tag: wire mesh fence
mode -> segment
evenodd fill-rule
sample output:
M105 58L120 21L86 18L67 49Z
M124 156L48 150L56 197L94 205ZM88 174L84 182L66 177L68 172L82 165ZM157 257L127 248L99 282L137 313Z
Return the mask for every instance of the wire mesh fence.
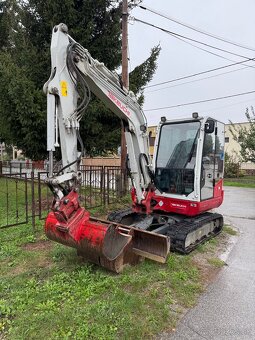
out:
M49 188L44 182L48 175L48 172L42 169L26 169L26 171L17 171L18 168L14 171L1 163L0 168L0 229L22 224L32 223L34 229L36 224L36 219L44 220L51 208L53 195ZM87 209L90 209L112 204L116 202L122 197L126 195L128 188L127 178L125 173L117 166L113 167L103 166L83 166L79 169L82 179L80 187L80 204Z

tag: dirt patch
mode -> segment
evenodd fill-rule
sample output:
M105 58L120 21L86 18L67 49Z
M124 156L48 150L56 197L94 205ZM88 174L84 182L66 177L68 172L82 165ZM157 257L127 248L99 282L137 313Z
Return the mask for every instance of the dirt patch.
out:
M41 257L37 260L37 267L40 268L44 268L49 267L52 265L52 261L49 258Z
M192 262L195 264L198 269L200 273L202 281L203 287L205 288L209 283L214 281L221 268L214 267L210 264L208 262L209 256L205 256L205 254L198 254L201 256L196 256Z
M220 255L226 251L231 243L231 239L230 235L227 234L223 232L224 233L222 233L216 237L217 243L217 244L211 247L205 248L206 249L202 252L197 251L194 255L192 262L197 266L200 272L204 288L210 283L214 281L221 268L214 266L207 261L213 258L220 258Z
M22 249L28 251L38 251L47 250L47 251L51 249L52 247L52 243L50 241L46 240L42 240L32 243L27 243L22 246Z

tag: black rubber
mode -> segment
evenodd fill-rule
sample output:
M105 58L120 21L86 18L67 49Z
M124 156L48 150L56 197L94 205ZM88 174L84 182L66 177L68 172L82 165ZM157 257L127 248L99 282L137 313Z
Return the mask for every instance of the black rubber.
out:
M160 214L153 213L154 219L153 223L149 226L147 230L152 232L161 226L167 226L167 228L162 228L163 234L169 236L171 241L171 250L186 254L190 253L193 250L200 244L208 240L217 235L222 231L224 222L223 221L223 216L217 213L211 213L207 212L195 217L191 217L173 214L173 215ZM136 222L140 222L146 215L132 212L132 209L125 209L127 210L115 211L109 214L108 220L128 225L136 225ZM203 237L187 247L185 247L185 242L188 235L192 232L201 228L206 224L213 221L215 225L214 230L210 234ZM162 219L166 221L162 224Z
M200 244L208 240L217 235L222 231L223 227L223 216L219 214L215 213L207 213L191 218L184 218L183 221L170 225L166 235L170 236L171 244L171 249L182 253L187 254L193 250ZM214 230L210 234L199 239L193 244L185 248L185 242L188 235L190 233L201 228L206 224L213 221L215 222L215 226Z

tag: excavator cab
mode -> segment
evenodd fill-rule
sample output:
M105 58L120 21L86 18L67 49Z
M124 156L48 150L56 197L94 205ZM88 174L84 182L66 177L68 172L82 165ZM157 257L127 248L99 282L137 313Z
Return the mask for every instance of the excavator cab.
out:
M194 191L194 173L197 150L197 141L199 136L200 122L196 121L187 123L180 122L176 124L174 123L166 123L161 126L160 133L159 146L157 150L155 176L157 188L162 192L170 194L183 195L187 196Z
M221 204L223 196L222 186L223 174L224 152L224 124L217 121L211 118L198 118L170 121L163 118L159 125L155 144L154 161L155 182L156 190L155 194L157 201L161 196L160 209L170 212L176 212L188 215L196 215L203 211L204 201L207 201L206 206L206 210L214 208ZM190 209L191 205L187 206L187 201L193 203L195 209ZM168 200L168 204L164 204L166 197Z

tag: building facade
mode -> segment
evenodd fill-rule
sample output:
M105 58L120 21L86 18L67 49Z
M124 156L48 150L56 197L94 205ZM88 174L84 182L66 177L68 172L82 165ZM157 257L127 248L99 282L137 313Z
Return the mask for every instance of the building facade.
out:
M247 123L236 123L232 125L233 124L226 124L225 127L225 152L237 162L239 162L241 158L240 152L241 148L239 142L235 140L231 131L232 130L237 131L241 129L241 128L245 128L249 129L250 127L250 123L246 122ZM249 172L251 169L251 171L255 171L255 163L249 162L241 162L241 169Z

